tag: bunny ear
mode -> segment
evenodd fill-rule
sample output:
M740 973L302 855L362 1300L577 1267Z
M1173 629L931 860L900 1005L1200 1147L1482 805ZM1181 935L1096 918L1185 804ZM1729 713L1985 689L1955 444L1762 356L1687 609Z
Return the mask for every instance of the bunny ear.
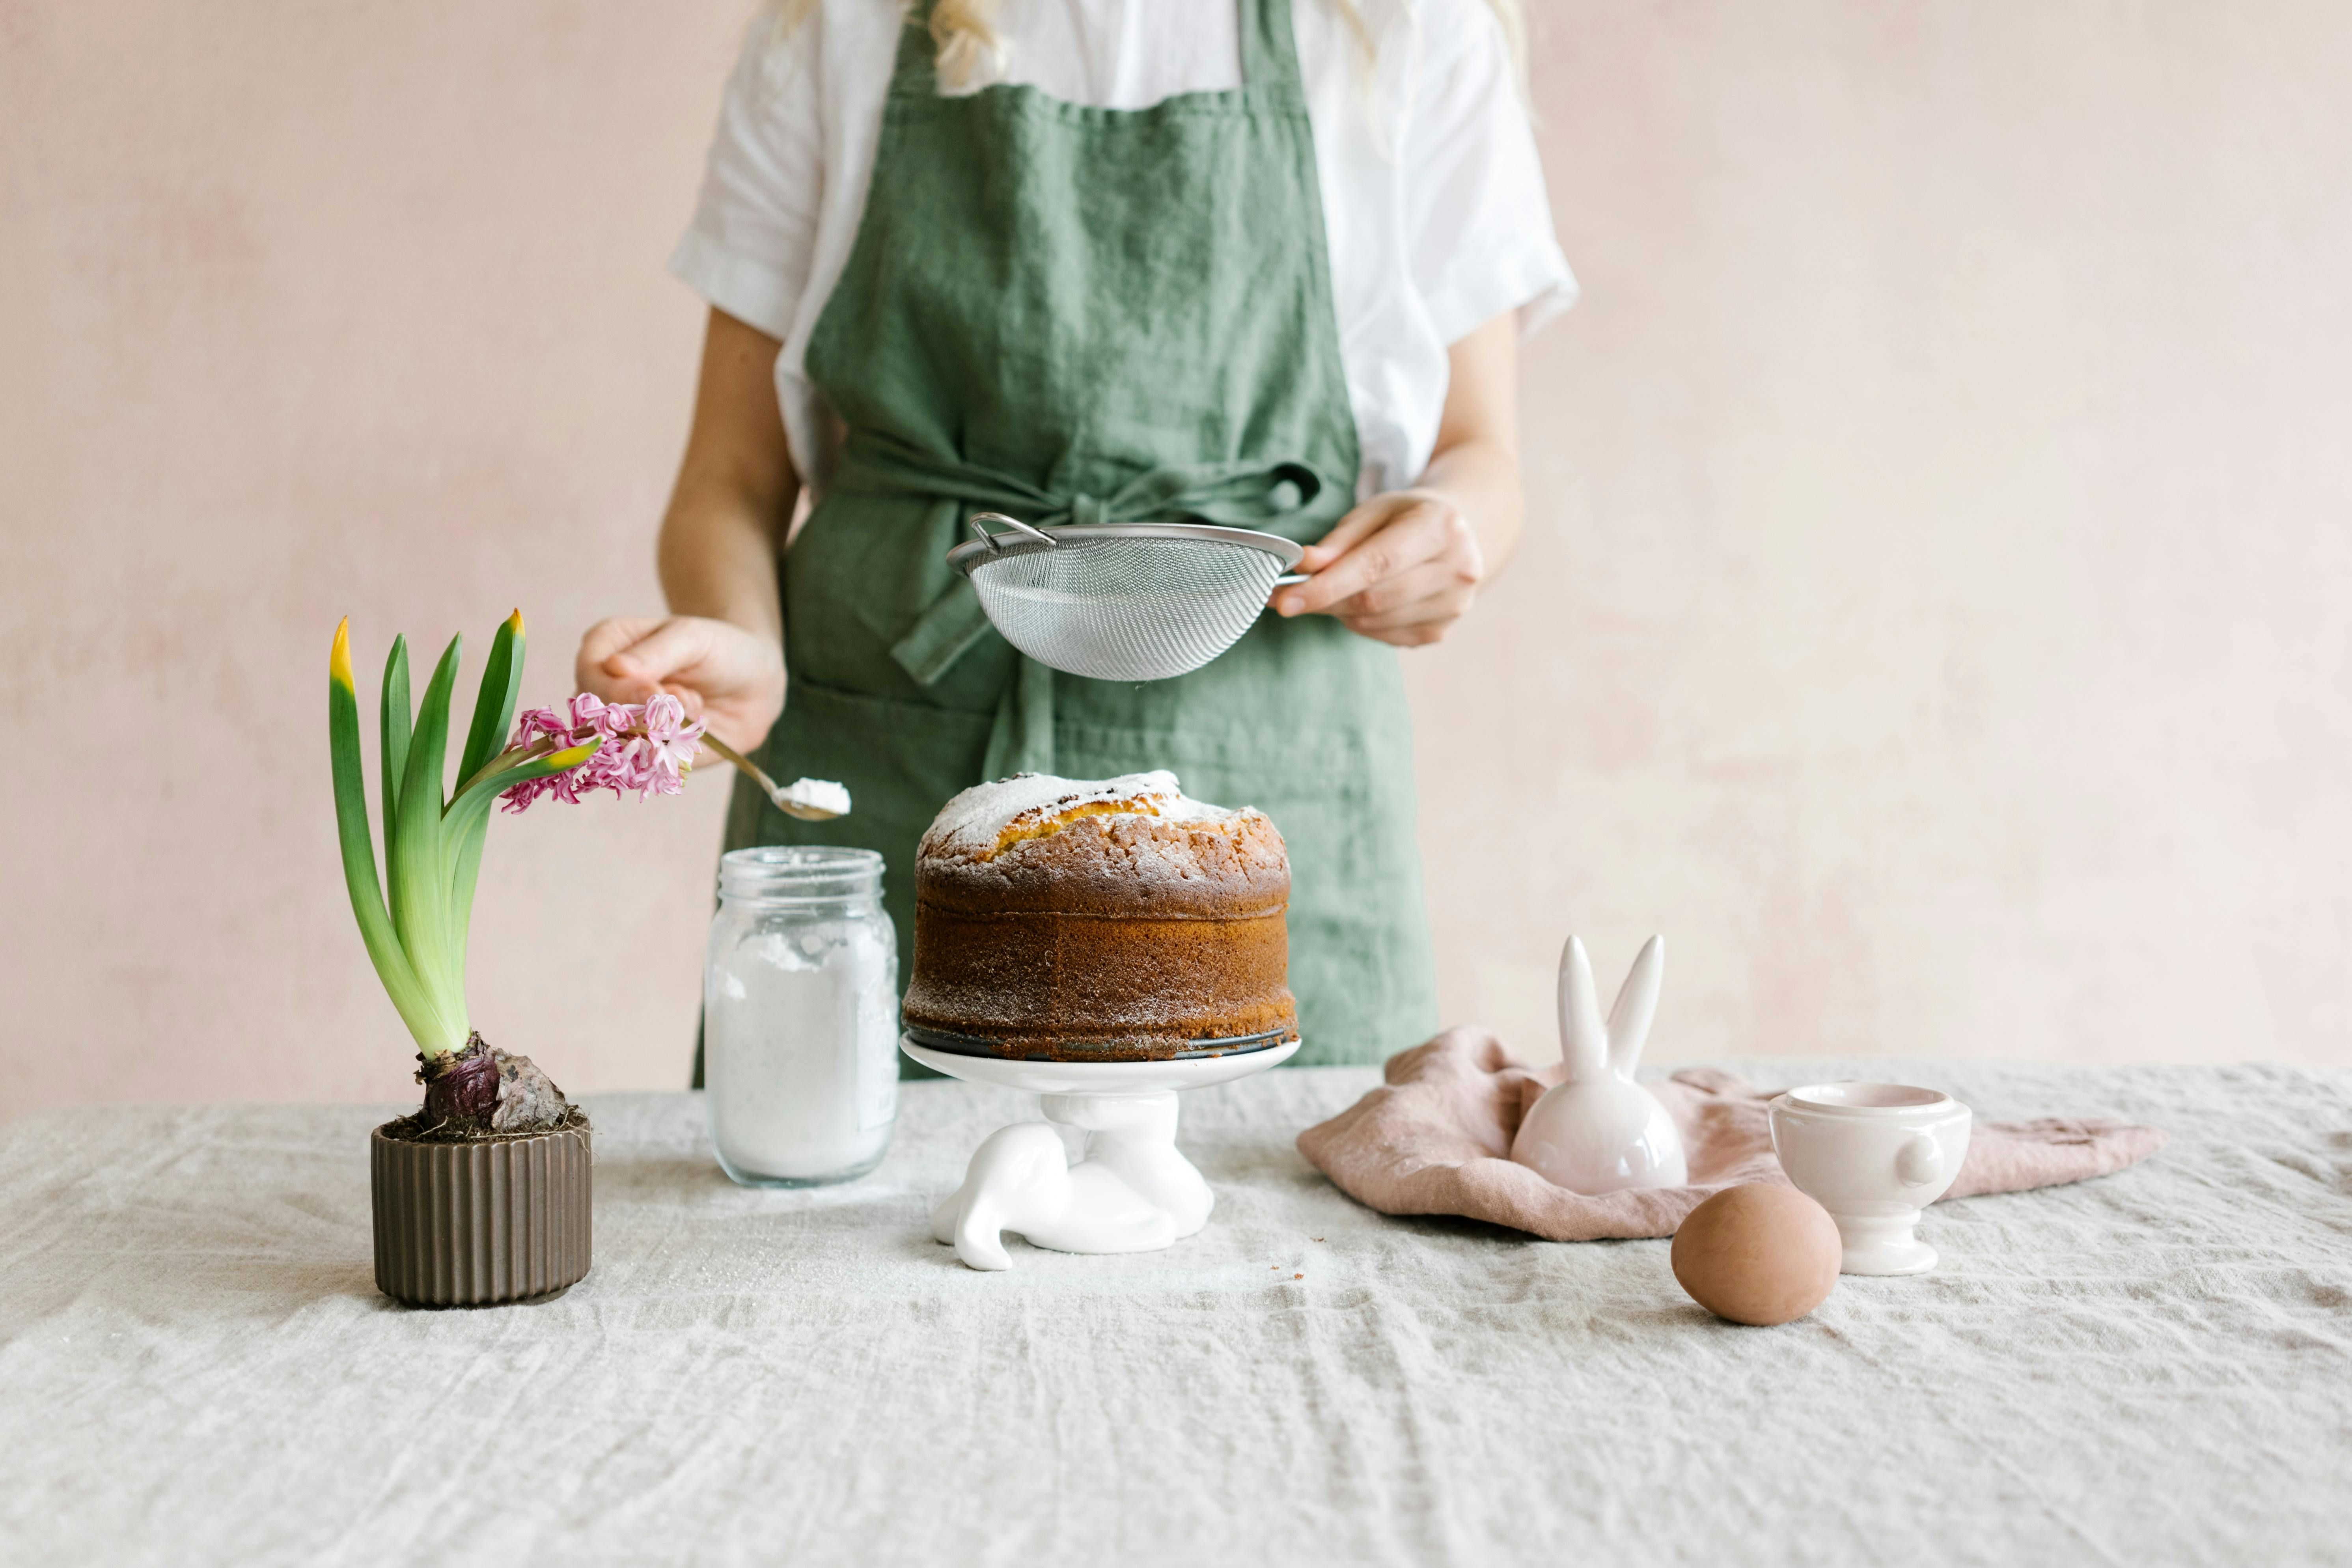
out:
M1599 1013L1597 991L1587 953L1580 938L1571 935L1563 951L1557 986L1562 1058L1570 1082L1601 1077L1607 1069L1608 1037Z
M1618 994L1608 1022L1608 1061L1612 1071L1630 1078L1635 1069L1654 1015L1662 983L1664 954L1663 935L1654 935L1641 951Z

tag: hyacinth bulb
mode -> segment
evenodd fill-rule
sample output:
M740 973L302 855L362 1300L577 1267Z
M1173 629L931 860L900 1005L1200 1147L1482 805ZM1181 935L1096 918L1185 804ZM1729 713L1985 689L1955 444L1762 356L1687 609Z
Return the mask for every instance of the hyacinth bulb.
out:
M472 1034L461 1051L425 1060L417 1076L425 1082L424 1116L428 1122L488 1125L497 1110L499 1077L495 1052L476 1034Z
M549 1131L562 1124L574 1109L554 1082L527 1057L509 1054L488 1046L478 1033L470 1036L463 1050L436 1058L424 1058L417 1076L425 1085L423 1119L427 1125L506 1133Z

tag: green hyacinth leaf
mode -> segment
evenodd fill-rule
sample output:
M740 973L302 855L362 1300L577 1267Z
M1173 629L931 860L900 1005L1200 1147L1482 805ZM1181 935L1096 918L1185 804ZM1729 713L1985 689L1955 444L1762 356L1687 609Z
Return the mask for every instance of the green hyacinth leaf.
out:
M460 791L497 760L511 729L521 680L525 649L524 623L519 607L501 624L494 637L477 698L467 741L459 763ZM453 858L449 893L449 927L456 938L456 983L462 995L470 915L488 826L488 814L463 828L453 828L445 811L444 829Z
M443 828L442 784L446 761L450 707L463 640L454 637L435 668L419 705L401 787L398 826L389 863L392 921L419 980L455 1034L440 1049L454 1049L464 1042L466 1018L461 967L464 931L450 930L447 896L449 857Z
M474 708L467 743L462 752L457 775L462 781L474 775L502 749L512 725L520 690L524 658L524 626L520 612L517 608L495 633Z
M517 784L576 768L594 755L604 743L600 740L515 763L480 776L467 784L450 803L444 818L445 826L454 826L485 819L498 796Z
M338 628L331 654L329 733L333 789L341 855L354 916L372 963L390 999L421 1047L429 1049L446 1034L447 1026L415 973L389 918L377 871L368 817L356 694L350 659L347 619Z
M407 649L404 636L396 636L386 659L380 706L380 752L381 804L385 838L384 854L387 866L392 858L397 821L399 792L411 737L412 714Z

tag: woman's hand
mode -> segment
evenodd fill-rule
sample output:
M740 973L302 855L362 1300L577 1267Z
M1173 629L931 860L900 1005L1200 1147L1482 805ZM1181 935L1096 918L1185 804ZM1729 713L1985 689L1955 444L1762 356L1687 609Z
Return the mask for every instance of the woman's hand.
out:
M676 694L717 739L745 753L761 745L782 710L786 686L776 560L799 489L777 406L772 370L781 347L775 340L715 309L709 313L693 426L659 542L657 563L671 616L606 618L587 631L575 659L576 687L611 701L642 702L659 690Z
M782 708L787 682L780 641L723 620L688 615L663 618L621 617L600 621L584 636L575 660L576 687L610 701L642 702L658 691L668 691L683 700L690 718L703 718L714 736L740 752L750 752L763 742Z
M1333 615L1359 635L1404 647L1434 643L1467 610L1483 584L1500 568L1517 542L1523 510L1515 407L1516 329L1513 314L1506 311L1474 330L1449 348L1449 388L1432 458L1417 489L1377 495L1349 512L1299 563L1311 581L1278 590L1269 602L1284 616L1319 612Z
M1450 498L1437 491L1418 489L1379 495L1354 509L1303 556L1298 568L1313 574L1308 582L1278 590L1272 598L1273 608L1285 616L1318 612L1332 615L1358 635L1405 647L1434 643L1468 609L1486 574L1486 556L1465 515Z

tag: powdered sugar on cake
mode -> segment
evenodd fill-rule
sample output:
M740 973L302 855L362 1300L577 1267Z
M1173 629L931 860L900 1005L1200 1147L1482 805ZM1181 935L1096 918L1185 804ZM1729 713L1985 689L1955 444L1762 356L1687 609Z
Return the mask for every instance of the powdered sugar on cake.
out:
M919 851L922 856L973 860L989 860L1015 843L1055 831L1063 822L1091 816L1141 816L1176 823L1222 824L1256 814L1245 808L1233 811L1186 797L1174 773L1162 770L1097 781L1076 781L1052 775L1027 773L968 788L949 801L922 839Z

